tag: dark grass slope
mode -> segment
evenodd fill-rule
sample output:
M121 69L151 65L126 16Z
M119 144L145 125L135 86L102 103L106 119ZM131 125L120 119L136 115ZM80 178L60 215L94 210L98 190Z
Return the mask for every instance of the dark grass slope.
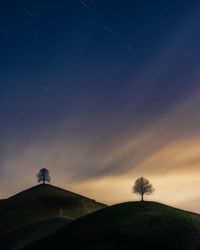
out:
M200 250L200 215L184 211L154 202L129 202L108 207L78 219L70 224L68 228L64 228L33 244L25 249L64 249L87 250L141 250L145 249L164 250ZM62 247L59 247L58 242L62 242Z
M63 217L72 220L89 213L105 207L105 205L97 202L91 199L85 197L63 189L50 185L45 184L35 186L5 200L0 205L0 232L6 232L16 228L20 227L43 220L52 218L57 217Z
M42 221L24 226L24 227L19 228L7 233L0 236L0 249L3 250L19 249L41 238L63 227L64 225L65 227L72 221L61 217L58 217Z

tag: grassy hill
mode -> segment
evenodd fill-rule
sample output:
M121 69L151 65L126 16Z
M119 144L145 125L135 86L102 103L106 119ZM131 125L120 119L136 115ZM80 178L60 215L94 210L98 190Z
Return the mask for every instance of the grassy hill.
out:
M19 249L31 243L49 234L65 226L71 222L71 220L66 219L62 217L56 217L51 219L38 222L24 226L9 232L0 236L0 249L4 250Z
M80 218L71 223L68 228L63 228L26 248L27 249L54 249L97 250L142 250L147 248L157 250L200 250L200 215L188 212L157 203L153 202L129 202L108 207ZM57 242L62 242L62 248L58 247Z
M3 201L0 206L0 232L5 232L30 224L40 221L50 219L56 217L63 217L66 219L72 220L89 213L105 207L105 205L94 201L94 200L85 197L74 193L51 185L45 184L46 185L41 184L33 187L15 195Z
M6 200L4 199L0 199L0 205L4 203L3 202Z

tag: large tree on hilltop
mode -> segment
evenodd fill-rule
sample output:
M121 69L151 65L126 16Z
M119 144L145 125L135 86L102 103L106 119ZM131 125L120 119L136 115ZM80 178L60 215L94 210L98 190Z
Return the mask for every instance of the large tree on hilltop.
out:
M45 184L45 182L49 182L50 184L51 179L49 174L49 170L45 168L41 168L43 169L40 169L39 173L37 173L37 179L38 183L43 182L41 183Z
M150 180L143 178L145 177L142 177L138 178L135 182L135 183L133 187L133 193L135 193L141 195L141 201L144 201L144 194L149 195L151 195L154 191L153 185L148 181Z

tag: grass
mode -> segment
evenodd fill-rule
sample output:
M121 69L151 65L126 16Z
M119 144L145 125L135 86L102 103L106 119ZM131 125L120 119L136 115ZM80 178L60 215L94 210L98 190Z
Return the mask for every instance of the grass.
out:
M57 242L62 242L62 249L87 250L141 250L149 248L149 249L160 250L200 250L200 215L173 208L159 203L151 202L129 202L108 207L80 218L71 223L69 227L63 228L26 248L27 249L57 249Z
M85 197L63 189L50 185L44 184L46 185L41 184L33 187L7 199L0 203L0 232L3 233L10 231L29 224L35 223L39 221L51 219L55 217L62 217L71 220L105 207L105 205L94 201Z
M58 217L47 220L46 220L31 224L25 226L14 230L10 232L0 236L0 249L8 250L13 249L19 249L34 241L39 239L42 237L46 236L46 235L55 231L65 226L71 222L71 220L68 220L62 217Z

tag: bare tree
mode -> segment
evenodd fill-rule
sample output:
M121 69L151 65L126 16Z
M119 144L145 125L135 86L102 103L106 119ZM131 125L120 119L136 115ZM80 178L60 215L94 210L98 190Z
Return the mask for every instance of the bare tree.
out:
M144 194L149 195L151 195L154 191L153 185L148 181L150 180L143 178L145 177L142 177L138 178L135 182L135 183L133 187L133 193L135 193L141 195L141 201L144 201Z
M49 182L49 184L51 180L48 169L44 168L42 168L36 176L37 176L38 183L43 182L41 183L45 184L45 182Z

